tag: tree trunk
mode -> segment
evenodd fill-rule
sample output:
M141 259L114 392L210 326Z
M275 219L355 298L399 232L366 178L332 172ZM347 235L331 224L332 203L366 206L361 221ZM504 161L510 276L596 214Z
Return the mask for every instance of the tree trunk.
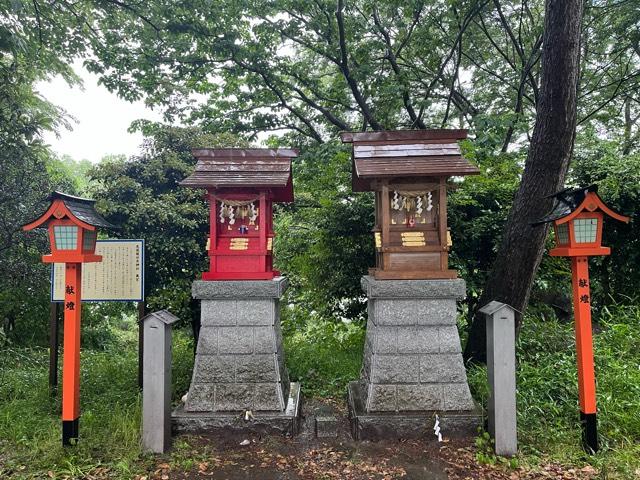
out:
M573 147L576 124L576 99L580 52L580 35L582 15L582 0L547 0L545 7L545 26L541 64L541 89L533 134L521 182L504 229L501 245L484 289L477 306L481 307L493 300L504 302L521 312L526 308L534 278L542 256L548 228L543 226L532 227L530 223L541 217L550 209L552 200L545 197L560 190L563 185ZM484 317L476 311L473 316L464 355L466 360L486 363L486 334ZM516 322L521 320L518 315Z

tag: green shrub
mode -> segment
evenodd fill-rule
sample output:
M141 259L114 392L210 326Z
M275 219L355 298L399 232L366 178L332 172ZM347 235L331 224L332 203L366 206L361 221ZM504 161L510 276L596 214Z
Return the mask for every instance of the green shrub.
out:
M364 326L358 323L338 323L316 320L309 320L304 327L285 336L284 342L287 365L291 380L300 382L304 394L311 397L341 397L345 395L348 382L359 378L364 344Z
M578 463L586 461L617 478L632 478L640 465L640 338L640 305L615 305L601 309L594 335L594 352L596 369L598 417L601 451L594 457L586 456L581 446L574 330L573 323L562 323L552 318L545 320L535 317L527 317L522 325L517 344L517 404L519 444L521 451L531 459L545 454L565 463ZM485 368L474 367L469 372L469 381L474 397L486 407L488 393Z

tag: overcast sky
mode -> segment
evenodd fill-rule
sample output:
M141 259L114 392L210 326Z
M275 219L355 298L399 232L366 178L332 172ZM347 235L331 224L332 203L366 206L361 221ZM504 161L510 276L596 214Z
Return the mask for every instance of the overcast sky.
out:
M56 78L50 82L39 83L37 88L41 95L56 105L63 108L78 121L71 132L62 128L57 139L54 133L46 133L45 139L56 153L62 155L67 154L77 160L86 159L96 163L107 154L124 154L128 156L137 152L143 138L139 133L131 134L126 132L132 121L142 118L160 121L160 114L145 107L142 102L130 103L109 92L105 87L98 85L97 76L86 71L79 65L75 66L76 73L84 80L84 88L76 87L70 88L62 78Z

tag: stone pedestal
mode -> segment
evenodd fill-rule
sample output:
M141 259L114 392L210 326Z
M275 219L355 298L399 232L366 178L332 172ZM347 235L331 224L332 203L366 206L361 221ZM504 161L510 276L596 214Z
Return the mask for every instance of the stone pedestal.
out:
M462 433L475 433L480 417L469 390L456 323L456 301L465 297L465 283L462 279L444 280L378 280L366 275L362 280L362 286L368 297L368 318L363 367L360 380L349 385L349 404L353 434L356 439L370 439L394 437L405 438L433 435L434 417L438 416L443 435Z
M282 433L296 433L299 410L299 385L290 384L285 364L279 315L279 299L289 283L283 276L272 280L258 281L195 281L192 288L193 297L201 301L201 326L192 380L185 405L174 412L174 428L179 431L187 431L226 428L253 430L262 432L272 430Z

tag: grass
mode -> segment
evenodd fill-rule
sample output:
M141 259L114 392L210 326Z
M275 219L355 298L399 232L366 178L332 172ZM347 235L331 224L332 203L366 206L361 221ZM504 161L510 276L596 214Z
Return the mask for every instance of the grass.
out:
M640 478L640 306L617 306L602 311L599 320L599 332L594 337L594 351L597 381L597 396L600 443L601 450L594 456L586 455L581 446L574 333L572 323L561 323L554 319L526 318L520 332L517 347L517 401L519 445L525 462L536 463L541 456L569 465L592 465L600 471L602 478L618 478L623 479ZM473 368L469 373L469 380L475 396L486 406L487 393L485 368Z
M125 322L112 322L104 339L95 332L90 345L82 351L81 415L80 427L82 440L74 449L63 449L60 444L60 398L50 395L47 386L48 353L45 348L4 347L0 352L0 478L36 479L51 476L57 478L86 476L106 468L114 478L133 478L137 474L147 474L158 459L142 453L140 447L140 394L137 388L136 324L130 319ZM599 427L602 449L596 456L586 456L581 447L578 415L573 326L537 316L527 318L521 330L517 347L518 363L519 464L530 465L552 461L579 467L591 464L601 472L601 478L640 478L640 306L618 306L601 312L595 346L598 387ZM359 377L364 339L363 325L309 321L304 327L285 329L285 349L291 378L302 382L306 396L343 398L349 381ZM190 332L174 332L173 397L176 402L188 388L193 360ZM179 439L169 460L177 466L192 467L202 454ZM487 404L486 369L473 367L469 372L469 380L476 399Z
M363 354L364 340L364 329L362 325L349 323L310 322L304 328L293 331L284 339L285 350L290 377L292 381L299 381L304 395L308 397L326 397L341 398L345 396L348 382L359 377Z
M0 479L8 477L30 479L54 477L84 477L100 468L106 468L118 478L132 478L134 473L144 471L146 461L150 459L142 454L140 447L141 397L137 385L137 335L130 321L125 330L119 328L108 334L112 339L106 347L99 349L84 348L81 355L81 410L80 429L82 441L74 448L61 447L60 394L50 394L48 387L48 350L44 348L5 348L0 354ZM192 360L191 341L183 332L174 334L174 388L176 392L182 391Z

